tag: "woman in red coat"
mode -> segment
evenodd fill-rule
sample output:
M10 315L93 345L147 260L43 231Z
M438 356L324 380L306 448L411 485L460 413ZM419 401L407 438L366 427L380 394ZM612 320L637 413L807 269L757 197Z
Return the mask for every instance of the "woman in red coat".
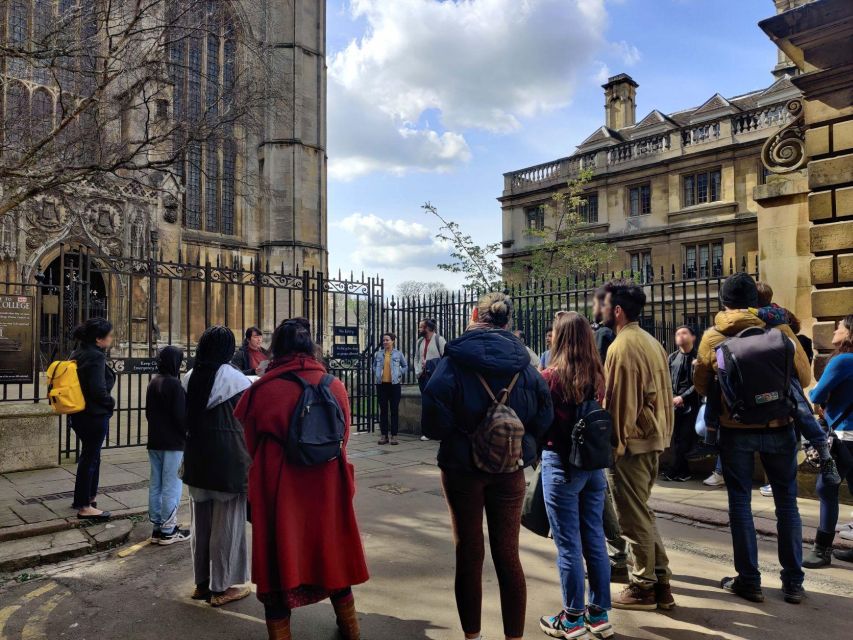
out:
M317 351L307 319L293 319L281 323L272 338L273 358L265 375L244 394L235 411L244 428L248 449L253 458L249 479L249 500L252 524L252 577L257 586L258 597L264 605L270 640L291 640L290 615L291 609L331 598L341 633L346 640L359 640L359 627L351 587L368 581L368 574L353 505L355 490L353 466L348 463L345 449L350 427L350 407L346 390L341 380L333 379L329 389L343 411L346 427L341 458L313 466L298 466L288 463L284 447L293 414L302 392L300 383L282 376L296 374L312 385L319 384L327 371L316 355Z

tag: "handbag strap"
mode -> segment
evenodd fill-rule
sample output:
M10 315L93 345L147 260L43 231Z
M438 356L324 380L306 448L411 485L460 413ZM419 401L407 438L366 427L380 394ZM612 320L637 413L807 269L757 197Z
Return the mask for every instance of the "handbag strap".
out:
M485 378L479 373L476 374L482 385L486 390L489 396L493 402L499 402L501 405L506 403L510 395L520 376L521 372L517 372L512 379L509 385L505 389L501 391L501 397L500 401L498 400Z

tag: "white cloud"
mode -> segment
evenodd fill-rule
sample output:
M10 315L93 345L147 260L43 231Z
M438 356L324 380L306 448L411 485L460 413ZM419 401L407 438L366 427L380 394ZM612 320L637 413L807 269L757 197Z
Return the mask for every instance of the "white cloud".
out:
M411 269L434 268L436 264L446 260L448 252L443 243L434 237L434 233L422 224L399 219L386 219L373 214L354 213L333 224L347 233L350 247L350 257L360 268L401 271Z
M620 60L624 64L630 67L635 65L641 60L641 53L637 47L625 41L620 41L611 44L610 46L614 53Z
M446 171L469 160L472 155L463 134L470 129L504 134L519 129L521 120L568 104L580 73L603 44L606 16L603 0L461 0L457 2L432 0L350 0L351 15L367 24L366 34L329 59L329 120L330 174L343 180L379 170L398 174L410 171Z

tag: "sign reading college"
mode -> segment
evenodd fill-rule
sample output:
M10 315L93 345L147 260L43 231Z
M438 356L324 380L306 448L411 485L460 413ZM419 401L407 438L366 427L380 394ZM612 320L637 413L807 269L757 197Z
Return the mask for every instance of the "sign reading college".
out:
M33 383L34 367L33 334L34 318L33 314L34 306L32 296L0 295L0 383L27 384Z

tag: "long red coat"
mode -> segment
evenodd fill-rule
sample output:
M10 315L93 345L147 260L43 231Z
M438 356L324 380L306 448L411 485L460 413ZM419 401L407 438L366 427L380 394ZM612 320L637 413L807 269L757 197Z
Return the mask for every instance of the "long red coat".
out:
M354 468L347 460L344 447L343 459L311 467L288 465L282 444L259 434L270 431L279 441L286 442L290 420L302 391L297 382L277 378L284 372L295 372L311 384L318 384L326 372L322 364L310 357L299 355L272 364L267 373L244 394L235 411L244 428L248 448L253 460L249 476L249 497L252 525L252 575L259 595L310 585L333 591L368 581L368 572L353 505L355 491ZM345 442L349 436L351 414L348 396L343 383L336 379L330 387L344 412L346 424Z

